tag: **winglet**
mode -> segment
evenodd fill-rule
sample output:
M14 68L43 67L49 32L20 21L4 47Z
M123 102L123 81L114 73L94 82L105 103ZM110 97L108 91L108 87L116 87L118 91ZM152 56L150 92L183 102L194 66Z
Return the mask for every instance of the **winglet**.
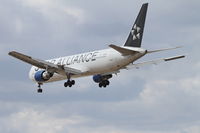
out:
M181 55L183 56L178 56L169 58L165 58L164 61L169 61L178 59L183 58L185 58L185 55Z

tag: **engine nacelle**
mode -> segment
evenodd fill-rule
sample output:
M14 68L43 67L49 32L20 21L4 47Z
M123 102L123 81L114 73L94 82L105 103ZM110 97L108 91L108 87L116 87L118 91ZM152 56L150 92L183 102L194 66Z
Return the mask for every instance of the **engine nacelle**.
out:
M36 72L34 76L35 80L40 82L43 81L41 82L49 80L53 75L53 74L43 70Z
M103 75L97 74L98 75L94 75L93 78L94 82L99 83L102 81L107 80L111 78L112 78L112 74L107 75Z

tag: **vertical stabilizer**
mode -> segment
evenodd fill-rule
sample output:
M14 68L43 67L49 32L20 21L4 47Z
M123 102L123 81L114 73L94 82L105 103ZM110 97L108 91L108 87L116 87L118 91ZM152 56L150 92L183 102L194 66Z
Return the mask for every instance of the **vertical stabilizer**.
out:
M146 16L148 5L148 3L144 3L146 4L143 4L138 15L136 20L133 26L126 42L124 46L137 47L141 47L142 40L144 28L145 24Z

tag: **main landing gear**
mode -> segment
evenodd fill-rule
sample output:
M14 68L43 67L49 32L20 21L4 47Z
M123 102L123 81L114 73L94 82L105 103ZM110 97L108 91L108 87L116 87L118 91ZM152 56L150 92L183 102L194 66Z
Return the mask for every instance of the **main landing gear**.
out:
M105 75L97 74L98 75L94 75L93 78L94 82L98 83L100 88L104 87L104 88L108 86L110 83L108 79L112 78L112 74Z
M64 87L69 87L67 86L72 87L74 84L75 86L75 80L70 80L71 76L70 72L68 75L67 73L67 80L68 78L67 82L64 83Z
M106 85L107 87L110 83L108 80L104 80L100 82L99 85L100 89L102 87L106 88Z
M38 88L37 92L39 93L43 93L41 92L43 91L41 87L42 83L38 83Z
M75 86L75 80L69 80L68 78L68 81L64 83L64 87L69 87L67 86L72 87L74 84Z

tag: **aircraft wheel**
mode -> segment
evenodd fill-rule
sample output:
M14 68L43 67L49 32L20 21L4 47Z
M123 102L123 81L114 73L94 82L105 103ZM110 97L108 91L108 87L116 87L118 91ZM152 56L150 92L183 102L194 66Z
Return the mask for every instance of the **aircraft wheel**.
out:
M75 85L75 80L72 80L71 83L73 85Z
M43 90L41 88L37 90L38 93L42 93Z
M67 86L71 87L75 84L75 80L70 81L69 79L68 81L64 83L64 87L69 87Z
M106 85L109 85L110 83L107 79L105 82Z
M64 87L68 87L68 82L65 82L64 85Z
M103 86L102 83L99 83L99 87L101 88Z

